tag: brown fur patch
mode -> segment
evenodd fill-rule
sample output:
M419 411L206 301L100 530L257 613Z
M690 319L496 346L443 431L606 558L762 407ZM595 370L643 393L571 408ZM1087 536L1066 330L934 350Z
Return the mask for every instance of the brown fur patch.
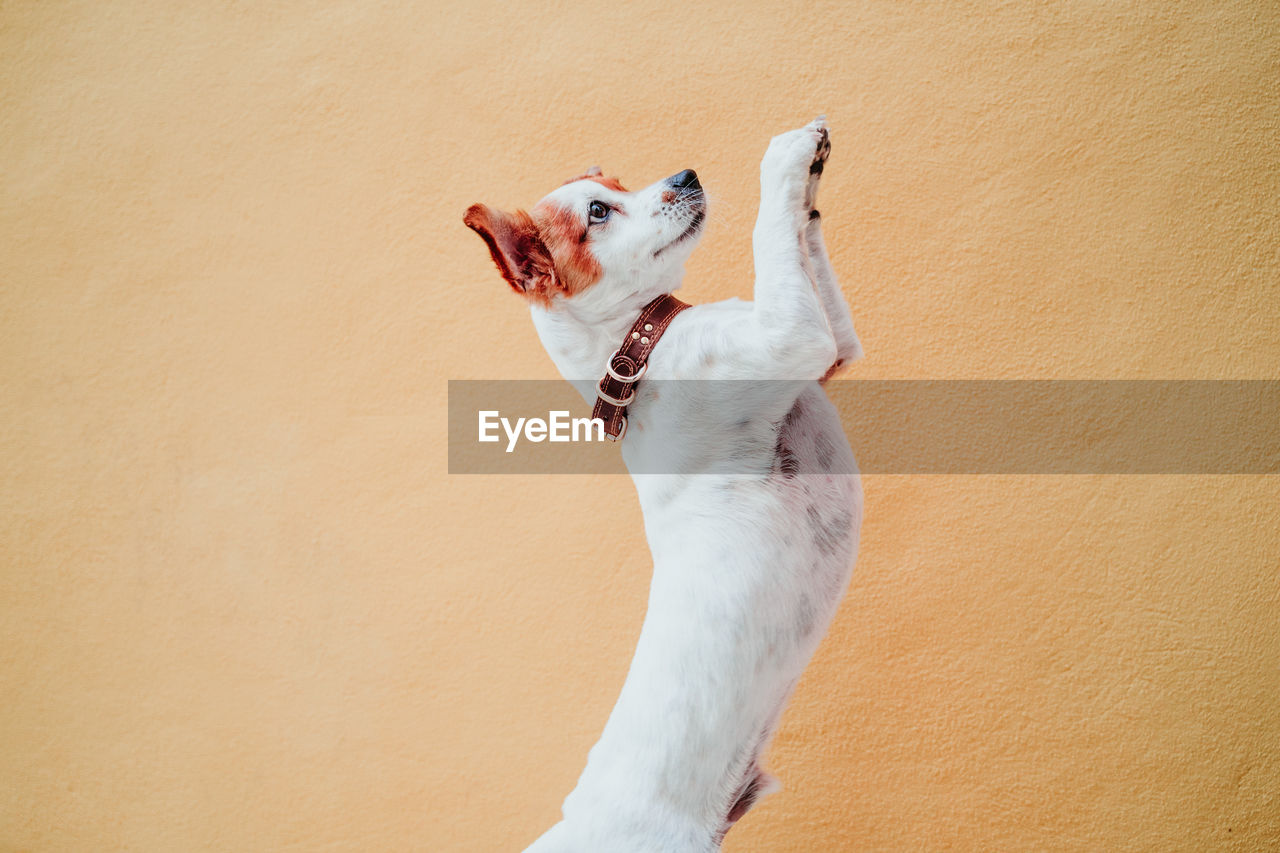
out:
M612 190L620 192L628 192L616 177L595 176L590 179Z
M616 177L607 177L602 174L597 167L579 176L573 178L565 182L566 185L572 183L582 180L591 180L609 189L620 192L628 192Z
M571 296L584 290L596 282L602 274L602 268L591 251L587 224L578 213L560 206L551 204L541 204L533 210L533 217L553 261L560 290L565 296Z

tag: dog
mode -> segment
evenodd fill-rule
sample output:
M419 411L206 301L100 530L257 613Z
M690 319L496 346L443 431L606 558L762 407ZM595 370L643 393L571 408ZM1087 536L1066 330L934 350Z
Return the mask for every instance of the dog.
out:
M672 318L629 397L621 454L635 482L654 565L648 610L625 684L576 786L563 803L562 818L525 853L698 853L719 850L727 830L778 783L760 765L779 717L846 590L857 552L863 496L852 451L822 382L863 352L823 242L815 200L831 142L824 118L772 139L760 165L761 198L753 235L754 301L729 300L690 307ZM561 374L593 402L607 364L646 306L676 289L706 220L707 200L696 174L688 169L633 193L595 168L551 192L528 211L509 213L473 204L463 221L483 238L504 280L527 301L540 340Z

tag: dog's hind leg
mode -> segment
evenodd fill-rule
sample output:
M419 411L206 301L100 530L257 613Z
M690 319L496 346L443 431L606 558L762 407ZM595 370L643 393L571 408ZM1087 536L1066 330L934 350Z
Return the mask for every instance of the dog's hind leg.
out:
M728 812L723 825L719 832L718 840L721 841L735 823L739 820L760 800L779 789L780 785L775 777L759 769L758 765L753 765L737 794Z
M826 250L822 235L820 216L814 216L806 229L805 237L810 269L837 347L836 359L824 379L829 377L847 364L862 357L863 351L852 320L849 306L841 290Z
M823 240L820 214L816 206L816 199L822 174L831 149L828 131L823 127L823 137L810 170L805 199L809 214L802 238L807 256L807 268L819 297L837 348L836 359L823 378L828 378L846 364L862 356L862 348L854 328L848 304L840 288Z

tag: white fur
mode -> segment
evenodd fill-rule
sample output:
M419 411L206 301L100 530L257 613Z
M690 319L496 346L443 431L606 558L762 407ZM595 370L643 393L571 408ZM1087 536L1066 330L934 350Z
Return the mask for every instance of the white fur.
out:
M702 853L719 849L726 815L744 779L754 773L791 692L831 619L846 586L856 554L862 499L856 467L836 412L818 382L837 359L849 361L861 354L849 314L822 244L819 221L808 218L818 181L809 170L824 127L820 120L773 139L761 165L761 205L754 233L755 302L731 301L695 306L676 317L651 357L647 377L638 385L621 451L635 481L654 564L648 611L626 682L576 787L563 803L563 819L529 848L528 853ZM591 401L606 361L648 300L676 288L697 235L656 254L688 226L698 205L664 199L666 181L626 195L584 179L554 191L545 201L575 209L600 199L621 206L591 237L591 249L605 271L599 281L578 295L531 308L537 332L561 373ZM815 453L831 458L823 472L788 476L777 468L780 440L792 450L802 470L815 466ZM790 379L791 383L662 383L668 379ZM686 473L639 474L657 459ZM762 795L773 780L762 776Z

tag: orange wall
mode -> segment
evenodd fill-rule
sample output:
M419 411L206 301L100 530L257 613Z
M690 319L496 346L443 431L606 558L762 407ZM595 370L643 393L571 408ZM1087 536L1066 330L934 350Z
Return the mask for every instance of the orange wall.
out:
M714 198L713 224L689 267L688 299L747 296L758 159L770 135L827 112L835 146L823 196L828 239L868 353L855 378L1275 378L1280 352L1279 6L1248 2L939 4L872 0L856 4L324 4L6 3L0 14L0 850L517 850L553 821L620 686L645 604L647 561L631 484L625 477L452 477L445 475L446 378L553 377L525 314L460 218L468 203L526 204L593 162L637 185L695 166ZM1243 476L868 477L863 553L849 597L788 713L769 762L786 786L730 835L728 851L963 850L1258 850L1280 846L1280 478ZM598 532L630 531L619 565Z

